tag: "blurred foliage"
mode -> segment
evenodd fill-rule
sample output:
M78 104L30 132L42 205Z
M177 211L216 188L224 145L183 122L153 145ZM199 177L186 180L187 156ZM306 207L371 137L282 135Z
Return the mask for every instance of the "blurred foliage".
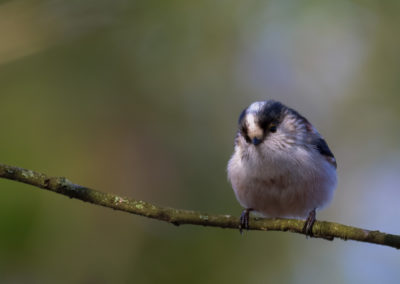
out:
M241 110L254 100L278 99L307 116L327 139L338 160L340 182L333 205L319 214L318 218L400 233L397 221L399 194L397 173L399 169L400 75L399 1L154 1L111 1L11 0L0 2L0 92L1 162L67 177L74 182L98 189L146 200L162 205L220 213L239 214L240 209L226 180L225 165L232 151L237 118ZM303 237L286 233L249 233L241 236L235 231L190 226L177 228L158 222L97 207L23 185L0 180L0 279L1 283L129 283L133 282L154 283L313 283L394 282L400 276L398 252L364 244L307 240ZM383 184L374 180L391 181Z

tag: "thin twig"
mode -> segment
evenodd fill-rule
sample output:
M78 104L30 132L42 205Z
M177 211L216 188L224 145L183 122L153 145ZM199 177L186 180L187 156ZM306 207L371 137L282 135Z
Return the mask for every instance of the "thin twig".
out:
M45 174L8 165L0 164L0 178L4 178L28 184L73 198L110 208L167 222L176 225L188 224L237 229L239 228L239 218L229 215L212 215L195 211L177 209L166 207L160 207L143 201L122 197L112 194L102 192L72 183L67 179L63 177L50 177ZM336 223L324 221L316 221L312 229L313 237L331 240L335 238L340 238L344 240L352 240L383 245L400 249L400 236L348 226ZM304 221L293 219L264 219L254 218L250 220L250 230L275 231L288 231L296 233L303 234Z

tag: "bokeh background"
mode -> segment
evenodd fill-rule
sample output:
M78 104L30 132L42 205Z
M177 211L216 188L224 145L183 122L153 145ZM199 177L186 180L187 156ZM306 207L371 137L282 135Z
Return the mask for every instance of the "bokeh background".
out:
M317 218L400 234L400 96L400 1L179 1L1 0L0 5L0 162L44 172L50 175L65 176L74 182L104 191L145 200L161 205L208 212L239 215L241 210L226 179L226 164L232 152L238 113L254 100L277 99L303 113L326 138L338 161L339 186L331 206L318 214ZM164 223L88 204L15 182L0 180L0 283L398 283L400 276L400 254L395 249L351 241L307 239L300 235L276 232L248 232L242 237L237 231L193 226L175 227Z

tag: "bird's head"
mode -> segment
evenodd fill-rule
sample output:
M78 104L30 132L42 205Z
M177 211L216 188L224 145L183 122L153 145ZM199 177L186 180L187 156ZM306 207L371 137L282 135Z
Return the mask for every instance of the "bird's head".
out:
M253 103L240 114L239 121L239 129L238 133L239 145L245 149L253 149L250 151L275 150L279 150L286 149L302 140L305 134L311 126L307 120L295 111L276 101L268 100Z

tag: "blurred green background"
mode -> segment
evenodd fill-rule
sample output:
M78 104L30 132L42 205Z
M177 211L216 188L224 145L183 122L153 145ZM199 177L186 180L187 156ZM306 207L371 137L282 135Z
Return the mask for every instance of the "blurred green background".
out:
M74 182L104 191L145 200L166 206L239 216L241 210L227 181L225 168L232 151L238 113L253 101L273 98L293 107L308 118L326 138L338 161L339 186L331 206L318 214L317 218L400 234L399 218L400 214L400 96L400 1L179 1L1 0L0 5L0 162L44 172L50 175L67 177ZM237 231L193 226L176 227L160 222L95 206L11 181L0 180L0 283L397 283L400 278L400 253L394 249L362 243L308 239L300 235L276 232L249 232L241 236Z

